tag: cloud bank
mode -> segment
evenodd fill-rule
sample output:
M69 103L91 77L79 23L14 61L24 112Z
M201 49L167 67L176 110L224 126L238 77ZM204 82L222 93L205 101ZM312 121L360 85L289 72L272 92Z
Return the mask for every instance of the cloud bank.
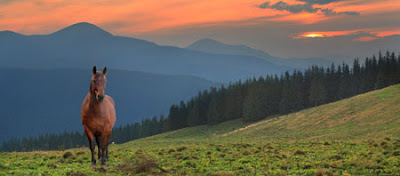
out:
M281 1L278 2L274 4L272 4L268 1L258 6L259 8L264 9L274 9L282 11L284 10L288 11L292 13L299 13L303 12L314 13L318 13L322 14L326 16L340 15L344 14L345 15L359 15L359 12L351 11L337 12L332 9L327 8L323 8L313 7L314 4L327 4L336 1L340 1L338 0L325 0L327 1L319 0L300 0L298 1L306 2L306 4L297 4L291 5L285 2Z
M321 5L328 4L333 2L346 1L344 0L296 0L298 1L305 2L311 4L317 4Z

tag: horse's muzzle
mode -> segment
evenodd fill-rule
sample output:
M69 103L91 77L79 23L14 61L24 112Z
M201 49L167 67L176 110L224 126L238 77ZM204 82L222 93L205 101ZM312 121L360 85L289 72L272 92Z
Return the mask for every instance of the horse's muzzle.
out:
M97 95L96 98L98 102L103 102L104 100L105 95Z

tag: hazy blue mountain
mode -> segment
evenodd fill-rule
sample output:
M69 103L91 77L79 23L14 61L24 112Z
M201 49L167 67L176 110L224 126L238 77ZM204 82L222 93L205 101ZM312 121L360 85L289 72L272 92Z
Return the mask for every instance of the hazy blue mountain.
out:
M332 63L332 61L325 60L321 58L290 58L286 59L272 56L267 53L263 51L254 49L245 45L233 45L225 44L215 40L206 38L207 39L202 39L197 41L186 47L186 48L194 51L198 51L216 54L240 55L247 56L251 56L263 59L277 65L282 65L294 68L307 68L313 64L318 65L328 65Z
M1 94L0 109L0 142L12 136L26 136L35 135L48 132L50 133L59 132L66 130L83 130L80 118L81 103L89 91L90 77L92 73L91 68L85 70L79 69L3 69L0 69L0 80L1 84L0 89ZM174 103L178 103L182 100L187 100L198 93L198 91L207 89L212 86L220 86L220 85L209 81L191 76L169 76L132 71L124 71L108 68L106 93L114 98L116 104L117 116L117 126L123 124L135 122L144 118L167 113L170 107Z
M114 36L94 25L87 23L78 23L51 34L47 35L36 35L26 36L7 31L0 33L0 64L2 67L35 68L80 68L84 69L91 68L94 64L103 66L106 65L110 67L118 69L140 71L173 75L191 75L205 78L209 80L221 82L228 82L233 80L244 79L255 76L279 73L293 68L286 66L277 65L263 59L249 55L223 54L217 54L195 51L176 47L162 46L143 40L125 37Z
M254 49L249 47L245 45L231 45L225 44L215 40L207 38L205 38L197 41L186 47L187 49L205 52L209 53L220 54L241 55L253 56L261 58L268 58L275 59L267 53L263 51Z

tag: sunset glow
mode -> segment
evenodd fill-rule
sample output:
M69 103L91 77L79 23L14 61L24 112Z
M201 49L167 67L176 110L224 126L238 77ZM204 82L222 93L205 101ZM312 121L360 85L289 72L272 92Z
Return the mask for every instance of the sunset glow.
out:
M368 36L358 37L353 39L353 41L366 42L387 37L387 36L400 35L400 30L396 28L373 28L369 29L361 29L342 31L318 31L306 32L292 38L300 39L305 38L326 37L335 37L342 36L359 35L363 34L366 35L370 35Z
M289 21L298 22L302 24L312 24L338 17L344 18L346 15L339 15L327 16L318 11L315 13L306 12L298 13L291 13L286 10L266 9L262 9L255 6L266 1L245 0L239 1L218 0L214 1L195 1L183 0L161 1L152 0L139 2L135 1L88 0L90 1L66 0L27 0L25 1L9 1L1 2L0 11L2 12L0 20L0 30L10 30L27 34L48 33L53 31L60 27L83 21L90 22L109 29L113 32L126 34L143 33L182 26L206 24L214 24L255 19L256 18L265 18L265 21ZM311 7L319 8L334 9L336 13L358 9L371 13L371 11L378 11L377 6L391 8L380 8L379 10L386 9L389 11L400 10L400 2L395 3L391 1L368 2L363 2L360 0L353 0L359 3L350 3L350 1L343 1L321 5L315 5ZM305 3L293 0L284 0L289 5L300 5ZM271 5L280 1L272 0ZM258 24L256 23L245 23L248 24Z
M84 1L76 0L0 0L0 31L8 30L26 35L49 34L76 23L87 22L95 25L109 32L114 35L138 38L151 41L162 45L170 45L184 47L201 38L214 38L234 44L246 44L252 47L271 52L276 55L297 56L299 52L316 53L310 51L302 50L291 41L296 38L296 45L304 46L301 42L332 42L336 39L345 38L347 43L373 42L400 35L400 2L396 0L383 0L379 1L367 0L332 0L328 1L316 0L239 0L235 1L225 0L206 1L184 0L171 0L167 1L149 0L145 1L125 0L88 0ZM280 49L290 42L294 45L292 51L299 49L297 53L290 54ZM269 43L271 38L281 41L281 46Z
M311 33L313 34L308 34L304 36L307 37L314 38L319 37L324 37L324 35L315 33Z

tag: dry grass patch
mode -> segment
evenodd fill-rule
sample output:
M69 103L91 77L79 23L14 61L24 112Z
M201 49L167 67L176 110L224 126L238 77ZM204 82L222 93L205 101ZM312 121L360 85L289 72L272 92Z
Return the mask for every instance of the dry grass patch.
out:
M121 171L128 173L138 174L141 173L153 174L161 172L167 172L167 171L160 167L151 156L146 155L142 154L142 155L137 156L136 161L132 162L133 161L126 161L119 164L118 166Z
M330 171L326 169L319 169L321 170L317 170L314 174L314 176L333 176L333 173Z

